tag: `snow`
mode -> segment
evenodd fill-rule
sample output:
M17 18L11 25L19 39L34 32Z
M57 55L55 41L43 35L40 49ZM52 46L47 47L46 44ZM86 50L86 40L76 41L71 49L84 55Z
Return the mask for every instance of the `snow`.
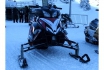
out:
M25 52L25 57L27 61L28 65L28 67L23 69L24 68L20 68L18 62L18 55L20 55L20 52L21 44L26 43L27 41L29 27L27 23L14 23L11 21L7 21L6 19L6 70L98 70L98 54L97 54L93 51L98 49L98 46L96 45L91 44L86 42L85 40L84 31L85 26L81 24L79 26L81 27L77 28L70 28L66 29L68 33L68 37L69 39L79 43L79 49L80 47L79 54L81 56L86 53L88 54L91 60L89 63L85 64L80 62L69 56L69 52L73 52L73 50L64 48L62 47L56 46L58 47L50 47L46 50L39 50L35 49L27 52ZM88 15L88 22L96 18L98 18L98 13L99 12L95 11L95 7L92 7L90 11L84 11L77 5L80 5L76 2L72 2L72 14L83 14ZM56 6L60 6L64 9L60 11L63 13L69 13L69 5L67 4L62 3L59 1L58 1L55 3L59 5Z

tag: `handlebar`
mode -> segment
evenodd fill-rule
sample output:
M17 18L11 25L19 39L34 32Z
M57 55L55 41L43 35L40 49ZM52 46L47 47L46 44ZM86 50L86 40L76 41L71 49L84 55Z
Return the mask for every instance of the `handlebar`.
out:
M43 7L51 8L60 9L61 11L62 8L54 6L51 7L47 6L42 6L36 5L38 6L30 6L28 7L35 8L45 8Z
M56 9L63 9L58 7L57 7Z

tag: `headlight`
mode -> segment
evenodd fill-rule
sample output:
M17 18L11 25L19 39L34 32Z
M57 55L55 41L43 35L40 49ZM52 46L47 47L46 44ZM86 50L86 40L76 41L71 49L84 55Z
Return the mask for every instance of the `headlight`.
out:
M35 27L33 25L32 30L33 34L34 33Z
M44 16L46 17L50 17L50 14L45 11L43 11Z
M34 17L30 17L30 22L33 22L34 21Z
M54 12L52 15L52 17L56 17L57 16L57 12Z

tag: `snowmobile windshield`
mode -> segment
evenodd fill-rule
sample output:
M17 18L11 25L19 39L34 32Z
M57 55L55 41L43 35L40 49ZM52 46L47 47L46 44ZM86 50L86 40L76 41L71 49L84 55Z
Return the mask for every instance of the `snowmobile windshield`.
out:
M94 21L91 23L91 27L92 26L96 28L98 27L98 21Z
M30 14L34 14L39 13L37 12L41 9L39 8L30 8Z
M58 18L60 14L61 13L57 10L53 8L50 9L46 8L48 9L44 8L46 9L42 9L42 12L44 16L44 18Z
M96 30L96 29L98 26L98 21L95 21L95 20L91 22L90 25L91 29Z
M41 8L30 8L30 14L35 14L35 15L40 17L41 18L58 18L60 15L60 11L53 8L51 8L49 9L48 7L45 7Z

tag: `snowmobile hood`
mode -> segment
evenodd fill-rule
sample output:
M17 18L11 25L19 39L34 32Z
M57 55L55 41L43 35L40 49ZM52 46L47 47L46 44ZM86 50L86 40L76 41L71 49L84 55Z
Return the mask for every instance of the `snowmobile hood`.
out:
M45 31L48 31L54 34L57 34L59 32L60 28L60 19L56 18L40 18L39 21L43 28L47 30Z

